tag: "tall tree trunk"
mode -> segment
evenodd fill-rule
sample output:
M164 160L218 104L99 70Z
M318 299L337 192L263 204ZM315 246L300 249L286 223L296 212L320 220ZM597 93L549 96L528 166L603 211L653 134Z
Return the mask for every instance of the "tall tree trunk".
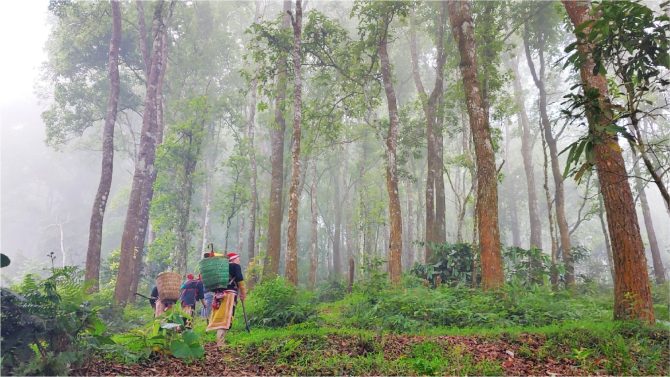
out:
M268 217L268 238L267 255L264 264L263 273L265 278L271 278L278 275L281 250L281 242L282 204L282 196L284 180L283 173L284 145L284 136L286 125L283 112L285 105L287 82L287 56L283 53L278 60L277 88L275 104L275 124L271 131L271 167L270 201ZM288 30L291 26L291 21L288 13L291 9L291 0L283 0L283 11L282 28Z
M256 218L258 210L257 175L257 168L256 153L254 144L255 128L255 117L257 102L257 79L253 78L250 87L250 98L248 106L247 128L248 150L251 168L250 181L250 188L251 194L249 212L249 226L247 240L247 252L249 261L253 260L255 256L256 240ZM255 9L254 22L260 22L261 17L260 12L260 0L255 1Z
M610 271L612 282L614 283L616 277L615 273L610 240L607 229L605 218L604 208L602 196L599 193L598 198L598 214L599 220L603 234L604 244L606 254L608 262L608 267Z
M391 68L387 50L387 32L390 18L387 14L383 22L385 27L378 41L378 51L380 60L382 77L387 103L389 118L389 127L386 139L386 180L389 199L389 211L390 229L388 253L388 269L391 282L395 285L400 284L401 272L402 236L402 219L401 208L398 185L396 153L399 123L396 95L393 86Z
M525 107L525 100L521 84L517 62L509 62L509 67L512 68L514 77L513 84L514 95L517 108L517 114L520 120L519 125L521 129L521 150L526 181L529 219L530 227L530 248L535 247L542 250L542 224L540 220L533 165L532 141L531 139L530 124Z
M406 247L405 256L406 257L402 258L407 260L406 266L407 270L411 269L414 263L415 258L414 251L414 221L413 214L414 210L413 191L411 182L407 182L407 188L406 192L407 198L407 223L406 230L407 238L405 244Z
M121 37L121 12L119 0L111 0L112 14L112 35L110 41L108 64L108 72L110 83L110 93L108 101L104 127L103 131L101 176L98 189L92 210L90 222L89 239L86 261L85 279L91 283L91 291L96 293L99 289L99 279L101 252L103 220L112 180L114 151L114 132L120 91L119 64L119 48Z
M440 6L440 15L437 23L436 36L437 61L435 82L432 92L428 95L423 85L419 70L416 36L412 19L410 21L410 47L413 79L421 100L426 122L427 152L427 159L426 190L425 194L426 202L426 210L425 247L426 259L430 260L432 252L432 244L440 242L440 236L445 231L438 228L436 205L437 175L442 175L442 163L439 157L436 130L438 118L437 114L439 101L442 97L444 76L444 65L446 61L446 55L444 51L444 34L446 19L446 3L442 2ZM442 191L444 191L444 183L442 178Z
M342 264L342 257L341 253L342 239L341 231L342 225L342 206L340 178L341 178L341 167L338 162L336 173L332 178L333 180L334 198L336 199L332 202L334 215L333 242L332 254L333 262L333 272L336 278L340 279L343 273Z
M140 252L133 254L133 270L130 288L129 297L130 302L135 302L137 290L143 266L143 256L145 248L146 233L148 229L150 211L150 207L153 196L154 189L153 185L157 176L157 171L155 168L150 171L149 179L144 182L143 195L142 193L140 216L140 229L138 236L139 243L136 248ZM162 143L164 130L163 105L163 99L162 95L164 78L167 65L167 32L164 27L160 41L158 60L158 64L159 74L156 91L156 135L157 145ZM175 2L174 0L170 4L169 13L167 19L170 20Z
M547 96L544 84L545 76L544 39L540 38L540 43L538 47L540 70L536 72L532 57L528 40L528 31L524 31L524 46L527 62L534 82L539 92L539 106L541 126L549 149L549 153L556 194L555 196L556 206L556 216L560 238L561 251L565 265L565 277L566 285L569 289L575 285L574 266L572 258L571 248L572 248L565 210L564 179L559 165L558 156L557 142L552 133L551 127L547 110Z
M553 202L549 188L548 177L548 167L547 144L544 134L541 134L543 158L543 167L544 179L543 184L547 206L547 214L550 233L551 249L551 262L550 279L553 289L557 290L559 285L558 256L558 245L557 238L555 235L554 222L552 213Z
M160 57L161 41L165 26L162 17L164 2L160 1L156 4L153 20L157 32L153 35L153 43L150 73L147 80L147 91L144 106L143 122L138 155L135 168L121 245L121 252L114 298L116 303L124 305L130 299L130 289L134 276L136 258L141 255L146 229L146 222L142 224L142 202L145 192L145 188L151 179L154 166L156 146L158 142L157 105L157 90L161 67Z
M175 230L177 240L176 245L175 256L177 271L183 274L188 273L188 258L191 235L188 228L190 213L193 188L193 174L196 168L197 156L190 156L194 158L185 160L184 169L183 184L180 190L180 203L176 206L179 208L178 213L179 218L177 222L177 227Z
M244 248L245 223L245 217L241 212L238 216L237 220L238 230L237 241L236 252L241 252Z
M301 0L296 0L295 5L295 15L292 19L294 42L292 54L294 77L294 114L292 156L292 168L291 183L289 191L288 233L287 238L286 267L286 279L292 284L297 286L298 282L298 249L297 240L298 212L301 194L300 190L301 167L300 156L301 134L302 104L301 49L302 21L302 4Z
M664 268L651 216L650 210L643 183L640 177L640 171L638 161L634 161L633 168L636 176L635 181L639 197L642 210L643 218L649 242L649 246L651 253L655 279L657 284L664 284L666 280Z
M446 204L444 176L444 146L443 139L444 117L444 96L442 92L438 100L437 118L435 130L436 156L436 163L435 161L436 172L434 181L435 183L435 207L436 237L438 243L446 243Z
M653 166L653 164L649 157L647 151L649 146L644 141L640 128L638 116L638 110L635 106L635 89L634 91L632 80L627 80L624 84L624 88L626 89L627 105L632 128L635 132L636 141L637 141L636 145L631 142L632 149L638 151L643 162L652 179L658 188L665 203L667 211L670 213L670 195L667 188L662 180L662 176L658 174L657 168ZM640 176L637 172L636 176ZM637 162L635 166L637 169Z
M252 98L249 108L250 112L248 123L247 133L250 163L251 167L250 178L250 191L249 224L247 239L247 252L249 261L255 258L256 237L256 218L258 210L257 172L256 152L254 147L255 109L256 105L257 87L256 79L251 86Z
M466 100L470 121L470 127L474 136L477 173L477 201L476 208L482 271L482 286L484 290L499 288L504 284L498 217L497 172L491 135L487 112L483 100L477 73L476 50L475 46L473 21L469 2L449 1L449 16L453 34L458 44L460 59L460 67L466 96Z
M309 283L310 290L314 288L316 284L316 277L318 262L318 222L317 216L318 212L317 203L317 179L318 181L316 166L317 162L315 158L312 163L312 180L310 188L311 225L310 250L310 258Z
M210 237L210 222L211 200L211 179L210 174L206 174L204 181L203 209L202 231L201 234L201 254L206 252ZM205 159L205 171L209 173L210 166Z
M507 199L506 208L508 213L512 238L512 245L516 247L521 247L519 219L517 213L517 204L516 191L513 185L507 184L504 192L506 193ZM512 177L511 163L508 163L509 159L510 143L511 139L510 130L510 119L507 117L505 124L505 132L504 136L505 140L505 171L506 177Z
M644 250L632 194L627 178L625 163L616 136L601 130L611 124L613 118L608 94L606 77L601 74L594 74L595 63L591 52L593 47L580 36L589 34L591 27L582 25L594 19L590 12L589 1L562 1L575 29L579 28L580 32L576 33L578 41L578 51L582 56L580 75L585 91L593 91L597 93L596 102L586 104L586 113L589 124L589 132L597 141L594 146L594 159L602 191L611 241L615 271L615 280L614 319L641 319L653 324L655 320Z
M144 70L145 78L148 79L150 72L151 64L149 52L146 44L147 40L147 35L145 21L145 16L143 4L145 2L137 1L136 4L138 15L139 48L142 55ZM155 33L155 30L152 32Z

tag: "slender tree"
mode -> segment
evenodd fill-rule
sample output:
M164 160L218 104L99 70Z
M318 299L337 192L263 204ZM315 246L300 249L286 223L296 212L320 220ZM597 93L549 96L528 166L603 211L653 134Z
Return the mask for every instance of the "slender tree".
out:
M286 124L283 112L284 111L287 85L287 54L281 54L277 63L278 68L274 115L275 123L271 131L271 168L270 201L268 219L267 248L267 255L264 263L263 274L267 279L278 275L281 247L282 201L284 178L283 162L284 158L284 137ZM284 0L283 6L282 29L288 30L291 26L290 16L291 4L290 0Z
M559 165L557 141L552 132L547 107L547 95L545 87L545 68L546 64L544 56L545 51L546 37L544 31L540 30L537 37L537 48L539 64L539 71L537 71L531 54L529 37L529 28L527 24L524 30L524 48L527 62L533 81L539 92L539 100L540 122L541 126L549 152L552 173L554 182L555 196L555 207L558 230L560 237L560 250L565 266L565 278L566 286L571 287L575 286L574 266L571 253L572 249L570 235L565 210L564 179Z
M137 237L138 242L135 249L139 251L133 254L133 271L131 275L132 279L130 285L129 300L134 303L143 265L143 258L149 225L150 208L154 191L154 184L158 172L155 167L150 170L149 179L145 180L142 192L141 207L139 218L140 227ZM158 65L159 75L156 86L155 124L156 129L155 133L157 146L162 142L165 128L164 121L163 86L166 68L167 68L167 30L163 27L160 43L158 57ZM174 0L170 4L169 12L166 19L170 20L175 2Z
M470 126L475 144L477 189L476 224L478 229L482 271L482 287L486 290L500 287L504 284L498 216L497 173L487 109L483 101L482 93L477 75L477 64L473 22L469 1L449 1L448 5L450 22L453 34L458 46L460 58L460 68L466 95L466 103L470 120Z
M311 166L312 179L310 187L310 201L311 217L310 255L310 267L308 281L309 287L313 289L316 284L316 279L318 263L318 219L317 196L317 184L318 180L316 166L317 161L314 159Z
M297 266L298 250L297 234L298 220L298 212L301 193L300 186L301 168L300 157L301 135L302 109L302 77L301 70L302 28L302 4L301 0L296 0L295 5L295 16L290 13L293 30L293 48L292 55L294 78L294 106L293 111L294 115L293 130L292 161L292 168L291 183L289 191L288 231L287 240L286 267L286 276L288 281L294 285L298 284L298 270Z
M165 28L163 17L164 1L159 1L156 5L153 18L154 30L150 69L147 81L147 86L140 143L133 179L121 246L121 253L114 297L117 304L125 304L130 298L130 291L135 270L135 262L142 252L147 223L142 223L142 200L146 200L145 189L150 181L154 168L156 146L159 141L157 115L157 91L162 62L161 53L163 35Z
M98 189L93 206L90 222L89 239L86 261L85 279L92 283L91 290L96 292L99 288L100 262L103 224L105 210L109 195L113 171L114 147L114 130L116 121L120 89L119 66L119 47L121 39L121 12L119 0L111 0L112 16L112 35L110 41L108 67L110 86L110 91L105 119L105 123L103 131L101 176Z
M522 159L526 181L529 220L530 228L530 248L535 247L542 250L542 225L539 214L538 203L533 164L533 159L531 134L530 125L525 105L525 100L521 84L521 79L518 68L518 60L514 61L508 60L508 66L513 70L513 89L519 123L521 134L521 149Z
M633 199L621 150L618 144L617 135L605 130L613 121L606 77L596 69L596 63L591 53L593 46L586 38L590 30L589 23L595 20L596 15L590 14L590 1L574 1L562 0L563 4L575 29L577 52L581 58L577 61L584 92L592 96L593 100L586 102L585 107L589 128L589 135L593 137L593 162L596 168L601 187L612 246L615 274L615 290L614 315L615 319L638 319L653 323L655 319L647 270L646 259Z
M401 275L402 233L402 222L401 205L399 196L397 162L397 145L399 122L396 96L392 76L388 52L388 30L394 14L392 8L385 8L380 16L380 24L377 49L379 55L382 78L389 116L389 126L386 138L386 181L389 200L389 210L390 228L388 254L388 261L389 275L393 284L399 284Z
M443 96L444 70L446 55L444 48L444 37L447 14L446 2L439 3L440 10L436 25L435 45L437 52L435 74L435 83L429 96L424 87L419 70L419 62L417 50L416 33L412 16L410 20L410 53L412 65L412 76L421 101L426 121L427 155L427 165L425 198L426 212L425 247L426 260L431 260L432 243L443 242L440 236L446 232L439 227L444 227L444 220L440 223L438 219L440 213L444 212L444 208L437 209L436 200L437 192L440 188L444 192L444 181L442 173L442 160L439 155L438 138L441 138L441 132L436 132L438 127L438 107L440 100ZM438 184L437 179L442 180L442 185Z
M633 165L635 176L635 184L638 194L642 211L643 217L649 243L655 280L657 284L664 284L666 280L664 268L658 243L651 215L651 213L644 185L640 176L639 162L634 160Z
M249 98L247 118L247 129L248 151L251 169L250 180L250 193L249 220L249 226L247 238L247 253L250 262L255 257L256 239L256 218L258 210L257 171L257 166L255 146L255 118L257 102L258 79L254 77L251 82L249 90ZM260 0L255 1L255 9L254 22L259 23L261 18L260 7Z

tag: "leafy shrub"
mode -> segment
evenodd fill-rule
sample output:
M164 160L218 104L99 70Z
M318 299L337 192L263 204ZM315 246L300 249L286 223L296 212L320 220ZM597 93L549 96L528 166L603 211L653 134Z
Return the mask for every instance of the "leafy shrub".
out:
M277 278L264 281L256 287L249 296L248 305L249 322L254 326L263 327L279 327L304 322L316 315L316 307L314 301L314 295L306 291L300 291L290 284L282 277Z
M89 303L82 272L75 267L53 268L51 276L41 279L31 274L26 275L18 288L18 295L8 290L2 289L2 374L24 374L28 375L43 374L49 375L66 374L71 364L80 361L88 348L109 341L104 335L105 327L98 318L95 311Z
M574 297L565 292L553 292L547 287L535 287L530 290L520 285L509 284L503 289L496 292L483 292L479 290L461 287L442 287L434 290L423 287L410 288L402 290L385 290L373 295L368 295L352 303L343 313L351 326L376 330L384 329L402 332L418 330L436 326L463 327L491 327L520 325L525 326L540 326L584 318L609 318L610 312L606 302L588 300L578 296Z
M581 367L590 375L596 372L614 375L667 375L667 363L670 346L670 334L667 328L659 326L655 327L646 326L636 322L616 322L613 327L584 327L548 334L546 344L553 345L549 351L553 358L563 357L576 359Z
M471 244L463 243L436 243L431 246L433 251L432 260L426 264L415 263L411 272L419 277L428 281L432 287L436 287L442 284L453 285L471 285L473 276L473 266L478 259L478 255L475 249Z
M355 290L369 295L373 295L389 287L389 282L388 275L382 268L386 260L375 256L371 256L363 255L363 262L360 267L361 274L359 279L355 286Z
M503 255L505 274L508 281L515 280L526 286L545 281L549 278L551 270L551 261L549 255L543 253L541 249L534 247L527 249L514 246L503 248Z
M134 363L148 358L155 353L168 354L188 362L204 357L204 350L201 337L191 329L183 331L186 321L192 319L190 315L186 314L177 303L169 310L143 327L134 329L122 334L114 336L114 343L101 348L105 356L128 363Z
M320 284L316 290L316 298L318 302L332 302L337 301L343 299L347 292L347 286L343 280L330 280Z

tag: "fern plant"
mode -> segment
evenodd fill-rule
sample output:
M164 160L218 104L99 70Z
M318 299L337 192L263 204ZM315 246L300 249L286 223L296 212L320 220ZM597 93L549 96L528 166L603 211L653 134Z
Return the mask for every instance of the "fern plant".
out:
M94 309L89 305L82 271L75 267L70 266L62 268L53 268L51 276L42 279L30 274L25 276L16 293L2 289L2 347L3 351L2 366L3 374L67 374L68 367L82 358L90 340L102 338L101 324Z

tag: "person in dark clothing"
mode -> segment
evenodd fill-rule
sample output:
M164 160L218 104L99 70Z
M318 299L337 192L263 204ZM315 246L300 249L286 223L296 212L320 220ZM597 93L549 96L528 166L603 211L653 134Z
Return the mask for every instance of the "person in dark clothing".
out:
M240 260L239 255L235 253L228 253L227 256L229 260L229 284L225 290L217 289L215 292L211 316L206 331L217 331L217 345L222 346L224 342L224 338L227 332L231 327L232 323L238 296L243 302L246 298L246 288L241 267L239 264Z
M181 287L181 295L180 297L182 309L191 315L193 314L195 309L196 301L201 301L202 305L205 306L204 297L204 287L201 281L195 280L193 274L187 274L187 281L184 282Z
M153 286L150 296L149 301L151 306L155 313L156 306L156 303L159 297L158 293L158 289L157 286Z

